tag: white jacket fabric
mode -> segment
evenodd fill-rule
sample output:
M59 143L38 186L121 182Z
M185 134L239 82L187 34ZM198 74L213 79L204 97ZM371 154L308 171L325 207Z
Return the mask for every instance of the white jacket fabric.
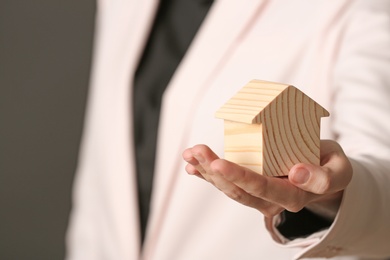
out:
M293 1L271 0L216 0L193 42L164 93L158 134L157 155L151 209L145 243L140 248L140 237L132 133L132 85L134 73L143 50L158 4L158 0L99 0L98 5L92 74L84 134L74 189L74 202L67 238L67 260L141 260L286 259L354 255L358 259L383 259L390 255L390 76L390 0L297 0ZM186 174L181 154L185 148L201 143L207 144L223 158L223 122L213 116L217 109L252 78L295 85L329 111L332 116L322 120L322 138L331 138L339 142L352 162L354 169L353 179L345 192L341 207L332 226L328 230L316 233L307 238L276 244L265 229L262 214L230 199L206 182Z

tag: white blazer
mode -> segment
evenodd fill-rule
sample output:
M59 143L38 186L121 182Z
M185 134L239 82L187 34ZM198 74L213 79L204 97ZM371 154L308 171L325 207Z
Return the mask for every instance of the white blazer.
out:
M157 158L150 217L144 247L140 249L140 239L132 131L132 81L158 4L158 0L100 0L98 4L92 75L83 141L74 189L74 202L67 239L68 260L97 260L101 259L124 260L144 259L148 260L285 259L350 255L383 258L390 253L390 137L390 5L389 0L297 0L293 1L271 0L216 0L164 94L158 135ZM308 238L288 241L281 245L272 240L263 223L263 216L257 211L232 201L208 183L186 174L181 154L184 149L203 142L223 157L223 122L213 116L215 111L251 78L293 84L330 111L331 116L322 122L322 138L332 138L337 140L351 159L354 169L353 179L346 191L337 217L329 230L317 233Z

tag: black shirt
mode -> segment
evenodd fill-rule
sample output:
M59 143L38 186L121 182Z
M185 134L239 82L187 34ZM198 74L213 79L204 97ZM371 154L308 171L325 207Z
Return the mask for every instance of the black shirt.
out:
M141 230L143 241L149 212L149 207L151 195L155 161L155 154L161 102L162 96L175 70L180 62L208 11L212 3L210 0L161 0L159 8L147 44L135 75L134 84L134 136L136 155L136 161L138 192L138 198L140 210Z

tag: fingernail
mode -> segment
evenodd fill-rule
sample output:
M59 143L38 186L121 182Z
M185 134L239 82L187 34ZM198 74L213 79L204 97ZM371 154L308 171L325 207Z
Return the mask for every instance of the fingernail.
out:
M310 175L310 172L304 168L300 168L296 170L292 177L293 182L294 182L298 184L302 184L306 183L309 179Z
M188 157L183 157L183 160L187 162L190 162L191 160L191 158L190 157L186 158Z
M196 158L199 163L204 163L205 161L204 157L200 155L195 155L194 157Z

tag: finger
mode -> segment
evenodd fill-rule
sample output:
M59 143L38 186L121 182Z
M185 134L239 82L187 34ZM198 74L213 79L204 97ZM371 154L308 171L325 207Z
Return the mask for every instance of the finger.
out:
M193 175L200 178L205 180L205 179L202 175L193 165L189 164L187 164L185 168L185 170L186 170L188 174Z
M262 199L254 196L248 193L244 190L233 183L225 179L217 173L209 177L213 179L214 186L224 193L230 198L244 205L254 208L258 210L266 216L270 217L278 214L284 209L279 206Z
M184 151L182 155L183 159L188 163L185 169L186 169L187 173L191 174L192 175L198 175L202 173L205 173L205 171L201 166L197 160L192 154L191 149L189 148Z
M348 159L341 148L336 142L330 141L321 141L321 160L322 166L318 166L307 164L297 164L289 171L289 179L292 184L306 191L318 194L328 194L337 192L345 189L352 177L352 167Z
M233 183L253 196L277 205L293 212L296 212L302 209L306 204L314 199L315 195L307 192L291 184L287 178L280 178L264 176L244 167L239 166L231 162L224 160L215 160L211 166L213 171L220 174L228 181Z
M200 144L201 145L196 145L183 153L183 158L184 156L187 161L187 162L191 163L202 176L204 179L213 184L213 179L209 177L211 176L209 175L213 174L210 169L210 163L214 160L219 159L219 158L208 146Z
M195 145L191 150L191 152L193 156L199 164L199 165L204 171L204 173L211 174L213 173L210 167L210 164L215 160L219 159L219 158L208 146L200 144L201 145Z
M182 158L188 163L192 164L196 164L198 163L196 159L194 157L192 152L192 148L188 148L184 150L182 154Z
M190 171L187 171L189 174L193 174L204 179L209 182L213 184L213 180L209 177L210 172L206 172L210 170L209 169L208 165L213 159L214 158L218 158L218 157L210 148L205 145L197 145L192 148L189 148L184 151L182 155L183 159L188 162L190 166L186 166L186 170L188 169ZM207 167L207 169L204 168Z

